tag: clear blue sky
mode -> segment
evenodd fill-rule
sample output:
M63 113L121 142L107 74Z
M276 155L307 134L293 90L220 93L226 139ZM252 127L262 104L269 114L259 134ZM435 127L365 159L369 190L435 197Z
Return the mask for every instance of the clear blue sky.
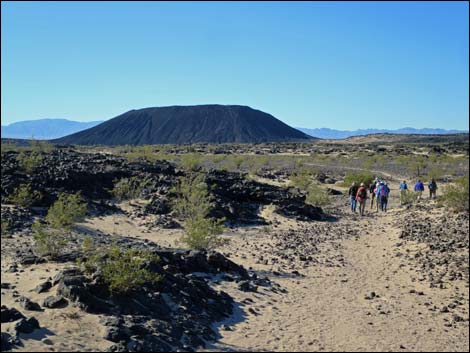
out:
M467 2L377 3L315 3L231 3L67 2L20 3L1 1L1 124L40 118L64 118L87 121L108 119L131 109L158 106L213 103L247 105L270 113L289 124L298 127L328 127L336 129L422 127L469 129L469 6Z

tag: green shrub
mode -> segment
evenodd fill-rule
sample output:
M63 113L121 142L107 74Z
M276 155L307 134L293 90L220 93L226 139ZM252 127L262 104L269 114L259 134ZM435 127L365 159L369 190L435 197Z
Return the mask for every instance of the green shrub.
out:
M180 164L182 168L188 171L193 171L195 170L201 165L202 161L201 155L194 153L186 153L181 156L180 160Z
M331 200L330 196L326 190L320 187L314 179L313 175L311 173L314 171L305 171L305 170L297 174L292 175L290 178L291 183L297 188L301 191L306 193L306 202L314 206L323 207L331 204Z
M33 237L36 242L36 248L39 253L43 255L49 255L52 259L56 259L60 255L64 248L70 241L64 231L60 229L55 229L44 225L36 221L32 227L33 233Z
M28 154L24 153L25 152L20 152L16 158L18 162L19 168L29 174L33 173L40 164L41 164L42 160L42 155L35 151L33 151Z
M173 191L177 194L177 198L173 201L173 208L177 215L185 220L195 218L200 215L205 217L211 209L211 198L208 192L206 183L205 183L203 175L188 175L188 176L181 178L179 182Z
M428 164L428 160L426 156L420 155L412 155L410 156L400 156L396 159L407 168L408 172L411 176L415 176L419 177L422 176L424 170L427 166Z
M242 165L245 160L245 158L244 157L240 155L235 155L237 156L232 156L231 161L233 165L233 169L236 171L240 171L240 169Z
M269 160L270 162L269 156L265 155L256 155L248 157L245 163L246 164L250 172L256 174L261 172L269 166Z
M298 173L291 175L290 180L292 185L299 189L303 191L306 191L313 182L313 178L311 174L304 172L300 172L302 173Z
M87 206L82 199L80 193L70 194L61 193L58 198L58 199L49 209L46 218L47 223L53 228L70 230L71 226L75 223L84 220L86 214Z
M227 155L225 154L218 154L213 156L212 157L212 161L214 164L218 164L225 160L227 157Z
M118 181L115 181L114 187L110 193L119 201L138 198L142 192L142 188L140 180L136 177L132 177L130 178L123 178Z
M442 203L449 207L458 211L469 211L469 176L467 175L456 180L454 184L446 186L443 190L442 194L439 199L441 204Z
M375 177L372 173L366 172L360 172L358 173L349 173L344 177L344 181L343 185L345 186L349 186L354 182L359 183L357 184L363 183L366 185L370 185L373 181Z
M400 190L400 202L402 205L406 205L415 203L417 201L419 194L416 192L415 192L408 190Z
M223 232L225 228L223 224L223 220L211 218L206 218L200 215L196 217L186 220L184 228L186 234L179 240L190 248L196 250L212 250L224 244L226 242L219 237Z
M37 153L38 152L48 153L52 151L54 149L54 145L47 141L41 140L36 140L33 138L32 137L31 143L31 147L32 151Z
M10 221L6 219L5 220L1 220L1 235L6 235L10 233Z
M434 179L437 181L442 180L443 176L444 176L445 172L442 167L434 167L428 171L426 178L427 179L429 180Z
M139 251L131 249L124 250L117 246L112 246L108 248L98 248L93 254L88 256L85 260L82 260L80 264L86 273L92 273L98 270L101 274L104 282L107 286L110 292L116 294L127 294L140 289L142 285L149 283L156 284L163 278L158 274L152 272L144 267L148 262L160 262L159 257L147 251Z
M331 200L330 196L327 191L322 188L318 185L314 183L313 183L308 186L307 193L306 202L314 206L320 207L324 207L329 205L331 204Z
M24 207L31 207L34 203L42 198L42 194L38 191L35 190L33 191L30 184L22 184L12 192L12 194L8 197L8 201L16 205Z
M174 209L177 214L185 220L184 225L185 235L179 240L188 246L192 249L201 250L209 250L221 245L222 241L218 236L224 231L223 220L216 220L207 216L211 209L211 198L207 190L207 184L205 183L202 175L190 175L181 179L175 190L178 196L174 204Z

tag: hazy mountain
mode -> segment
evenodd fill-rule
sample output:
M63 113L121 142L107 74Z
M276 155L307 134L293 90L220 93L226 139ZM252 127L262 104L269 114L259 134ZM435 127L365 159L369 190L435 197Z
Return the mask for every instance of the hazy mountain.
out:
M32 136L36 139L53 139L69 135L79 131L93 127L101 123L101 121L85 122L74 121L63 119L38 119L40 120L23 121L1 126L1 138L30 139Z
M409 127L394 130L388 129L363 129L351 131L345 130L338 130L326 128L317 128L313 129L305 128L296 128L299 130L311 136L326 139L340 139L354 136L358 136L381 133L400 134L428 134L430 135L445 134L464 133L469 131L461 130L449 130L434 128L436 129L427 128L417 129Z
M195 106L177 106L148 108L129 111L92 128L55 140L56 143L91 145L97 144L112 145L130 144L134 145L153 144L215 143L257 142L308 140L313 138L287 125L269 114L246 106L232 105L197 105Z

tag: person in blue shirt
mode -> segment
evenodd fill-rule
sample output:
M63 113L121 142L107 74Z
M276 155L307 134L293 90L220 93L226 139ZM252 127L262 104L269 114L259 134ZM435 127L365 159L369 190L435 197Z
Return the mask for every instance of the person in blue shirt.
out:
M421 198L422 193L424 190L424 184L420 181L422 180L418 180L416 184L414 186L414 191L418 193L418 195L417 199L420 200Z
M378 189L378 193L380 205L380 209L384 212L386 212L387 208L389 193L390 193L390 189L387 184L387 183L382 182L379 187Z
M400 202L402 206L404 204L405 196L408 191L408 187L406 182L405 180L401 182L399 186L400 194Z

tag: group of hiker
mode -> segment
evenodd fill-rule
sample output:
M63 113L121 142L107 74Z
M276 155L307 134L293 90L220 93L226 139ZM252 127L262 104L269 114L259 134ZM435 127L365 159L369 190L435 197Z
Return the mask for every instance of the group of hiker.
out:
M434 178L433 177L429 183L428 182L429 198L431 199L435 199L437 195L437 184ZM422 193L424 192L425 188L423 182L419 179L414 186L414 192L418 193L417 194L417 199L421 199ZM406 184L406 181L403 181L400 185L399 189L402 193L406 190L408 190L408 188Z
M377 213L379 210L386 212L390 193L390 189L387 182L376 177L373 182L368 185L361 183L354 182L349 189L349 195L351 207L351 211L356 212L357 206L359 203L359 212L361 216L364 216L368 194L370 194L370 208L373 209L375 201L375 206ZM421 180L418 180L414 186L414 190L417 194L417 200L421 199L422 194L425 190L425 186ZM436 180L432 179L428 184L429 194L432 199L436 198L437 186ZM408 186L406 181L402 181L399 186L401 203L403 204L405 195L408 191Z

